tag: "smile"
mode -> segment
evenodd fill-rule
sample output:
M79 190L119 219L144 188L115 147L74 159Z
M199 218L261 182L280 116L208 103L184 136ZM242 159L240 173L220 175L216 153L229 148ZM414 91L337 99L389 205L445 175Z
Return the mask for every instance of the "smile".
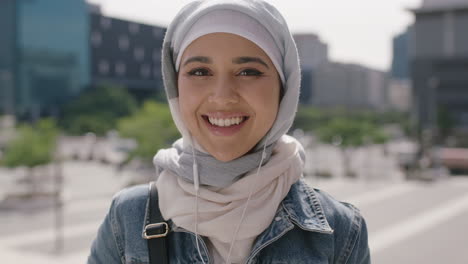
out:
M247 117L241 116L237 117L228 118L222 119L224 118L207 117L210 124L221 127L228 127L236 125L238 125L243 122L247 119Z
M249 116L237 115L224 116L216 115L207 116L209 115L202 115L203 118L207 127L214 135L219 136L231 136L235 134L241 130L241 128L248 122L246 122L249 118Z

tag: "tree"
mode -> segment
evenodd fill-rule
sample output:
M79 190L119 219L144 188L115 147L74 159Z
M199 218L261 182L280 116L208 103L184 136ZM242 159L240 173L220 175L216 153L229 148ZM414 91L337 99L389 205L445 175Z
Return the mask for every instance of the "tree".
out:
M92 132L98 135L103 135L108 131L116 127L119 118L132 114L137 108L136 100L127 92L125 88L107 85L103 85L89 90L85 92L69 104L64 110L64 117L61 122L61 125L67 133L80 135L88 132Z
M132 115L128 117L123 118L118 121L118 130L121 137L134 138L138 144L137 148L130 154L130 158L133 158L137 157L146 162L150 162L157 150L168 146L175 140L180 137L180 135L172 120L172 117L167 104L158 103L154 101L148 101L143 104L143 107Z
M351 176L354 174L350 169L350 153L353 148L363 145L369 142L379 143L383 143L388 139L378 127L367 121L360 121L338 117L340 118L335 118L326 124L320 127L316 131L318 137L321 141L339 146L341 150L343 159L343 166L346 175Z
M331 121L337 118L346 118L357 122L368 123L377 127L388 124L399 124L409 136L410 132L410 123L408 114L406 113L392 111L386 112L377 112L369 110L353 110L341 108L323 108L325 109L314 107L301 105L299 108L294 122L293 129L299 128L305 131L312 131L326 125Z
M54 154L56 147L56 139L58 134L58 130L54 121L50 119L44 119L37 122L36 126L27 125L23 125L18 128L18 136L6 147L5 154L2 160L2 164L11 168L22 166L26 166L28 169L28 174L27 178L30 185L30 192L33 196L37 191L36 182L34 178L34 168L38 166L50 163L54 158Z
M307 106L300 106L296 115L295 120L293 125L293 129L299 128L304 131L310 131L315 129L319 127L319 126L327 121L327 117L325 111L313 107Z

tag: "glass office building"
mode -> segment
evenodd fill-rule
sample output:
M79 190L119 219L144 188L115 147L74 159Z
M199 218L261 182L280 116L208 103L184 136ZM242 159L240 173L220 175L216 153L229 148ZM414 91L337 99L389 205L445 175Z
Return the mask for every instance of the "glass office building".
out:
M90 13L90 28L91 78L92 87L96 87L102 85L113 85L127 88L130 93L139 101L143 101L164 91L161 73L161 49L166 29L160 26L150 25L109 17L104 15L98 10Z
M44 113L51 114L70 98L76 95L90 83L89 54L89 17L87 3L83 0L1 0L0 5L0 28L2 36L0 47L0 104L2 112L13 111L17 114L23 115L28 114L39 115Z
M16 23L14 14L16 9L15 0L2 0L0 3L0 105L1 107L0 112L5 113L12 114L14 110L13 93L15 61L14 57L15 43L16 36L15 25Z
M440 132L441 126L454 131L459 131L463 136L463 140L468 142L467 138L468 132L468 32L468 1L429 1L425 0L420 8L413 10L415 16L414 35L414 45L411 56L411 74L413 86L413 111L420 129L430 131L434 134Z

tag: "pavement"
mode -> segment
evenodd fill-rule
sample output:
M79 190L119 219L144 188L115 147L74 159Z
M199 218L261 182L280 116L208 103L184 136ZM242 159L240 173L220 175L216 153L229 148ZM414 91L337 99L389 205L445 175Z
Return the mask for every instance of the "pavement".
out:
M96 232L108 209L113 195L122 188L125 176L117 173L113 167L94 162L71 161L63 164L64 185L63 200L62 222L64 227L61 232L63 239L57 242L56 221L56 212L50 202L45 202L45 205L32 208L20 203L17 210L0 210L0 255L5 263L32 263L39 264L46 263L50 264L57 263L85 263L89 248ZM12 177L17 179L24 171L13 170L11 175L7 175L7 170L0 170L0 178ZM0 188L0 193L9 191L12 189L4 189ZM9 187L13 186L10 182Z
M383 264L405 263L412 264L422 263L427 264L440 264L444 263L459 264L468 264L468 253L466 249L468 242L468 176L454 176L437 181L431 182L405 181L388 183L384 182L361 182L341 180L321 181L309 179L311 185L327 191L337 199L351 203L357 206L366 220L369 233L369 244L371 249L372 263Z
M468 263L468 252L465 247L468 243L468 176L450 177L430 182L405 181L399 175L385 180L378 178L373 180L363 177L354 180L338 177L327 179L309 177L305 178L311 186L327 191L339 200L350 202L359 207L367 222L373 262L378 264L411 263L437 264L441 263L462 264ZM89 162L71 161L65 163L63 167L65 192L63 211L63 239L58 241L54 227L57 219L52 206L33 210L0 210L0 255L3 263L30 264L85 263L92 242L110 204L113 194L123 187L125 176L116 172L112 166ZM0 193L5 193L5 178L9 176L8 171L0 170Z

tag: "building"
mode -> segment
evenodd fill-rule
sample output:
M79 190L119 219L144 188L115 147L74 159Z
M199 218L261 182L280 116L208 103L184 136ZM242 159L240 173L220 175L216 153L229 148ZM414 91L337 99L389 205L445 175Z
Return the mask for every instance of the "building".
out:
M295 34L294 37L298 50L302 70L301 91L300 102L317 106L334 108L339 107L350 109L363 109L384 110L388 108L388 99L387 90L388 78L386 73L355 64L346 64L329 61L328 49L328 45L322 42L316 34Z
M311 103L312 98L314 95L313 78L314 74L314 70L320 65L329 61L328 54L328 45L322 42L317 35L313 34L294 34L294 38L297 46L300 60L302 73L301 84L301 90L300 103Z
M86 4L85 0L58 1L50 0L1 0L0 5L0 30L2 37L0 44L0 113L14 115L23 119L34 120L40 116L58 114L64 104L81 93L85 89L103 84L111 84L128 88L133 95L142 100L162 89L162 82L160 60L161 49L165 28L153 26L107 17L102 14L98 5Z
M301 66L307 68L317 68L320 64L325 63L329 61L328 50L328 45L321 41L319 37L315 34L307 34L295 34L293 35L298 51L300 59Z
M393 79L406 80L410 79L410 57L412 42L412 33L413 29L411 25L403 32L397 35L393 39L393 56L391 68L391 76Z
M163 91L161 71L161 52L162 44L165 32L165 28L138 23L104 16L96 6L90 6L90 33L91 69L92 83L94 87L101 84L113 84L128 88L129 91L138 98L142 100L158 91Z
M314 95L312 99L312 104L321 107L333 107L331 108L342 107L348 109L362 109L385 110L387 106L387 74L383 72L371 69L360 65L338 63L337 62L321 64L314 72Z
M433 0L425 0L420 8L411 10L415 14L414 35L414 49L411 55L411 75L413 86L413 114L416 120L420 131L426 130L431 131L433 135L447 128L442 124L449 124L455 131L468 131L468 36L467 32L468 26L468 0L447 0L443 1Z
M390 109L402 112L410 112L412 83L410 79L411 77L410 64L411 53L414 45L413 34L413 26L409 26L405 31L397 35L393 39L393 55L387 94L388 98L388 105Z
M0 5L0 30L2 34L2 40L0 44L0 108L3 113L9 114L38 116L44 113L53 114L69 98L81 92L90 82L88 35L89 29L89 22L88 9L84 0L66 1L43 0L39 1L9 0L1 0Z
M389 109L389 96L388 92L389 82L389 78L388 73L382 71L369 68L365 67L367 82L367 94L362 95L366 100L367 107L378 111L384 111Z
M411 79L406 79L390 78L388 86L388 91L387 95L388 97L388 104L390 109L401 112L409 112L411 109L411 103L412 99L411 90L412 92L411 83Z

